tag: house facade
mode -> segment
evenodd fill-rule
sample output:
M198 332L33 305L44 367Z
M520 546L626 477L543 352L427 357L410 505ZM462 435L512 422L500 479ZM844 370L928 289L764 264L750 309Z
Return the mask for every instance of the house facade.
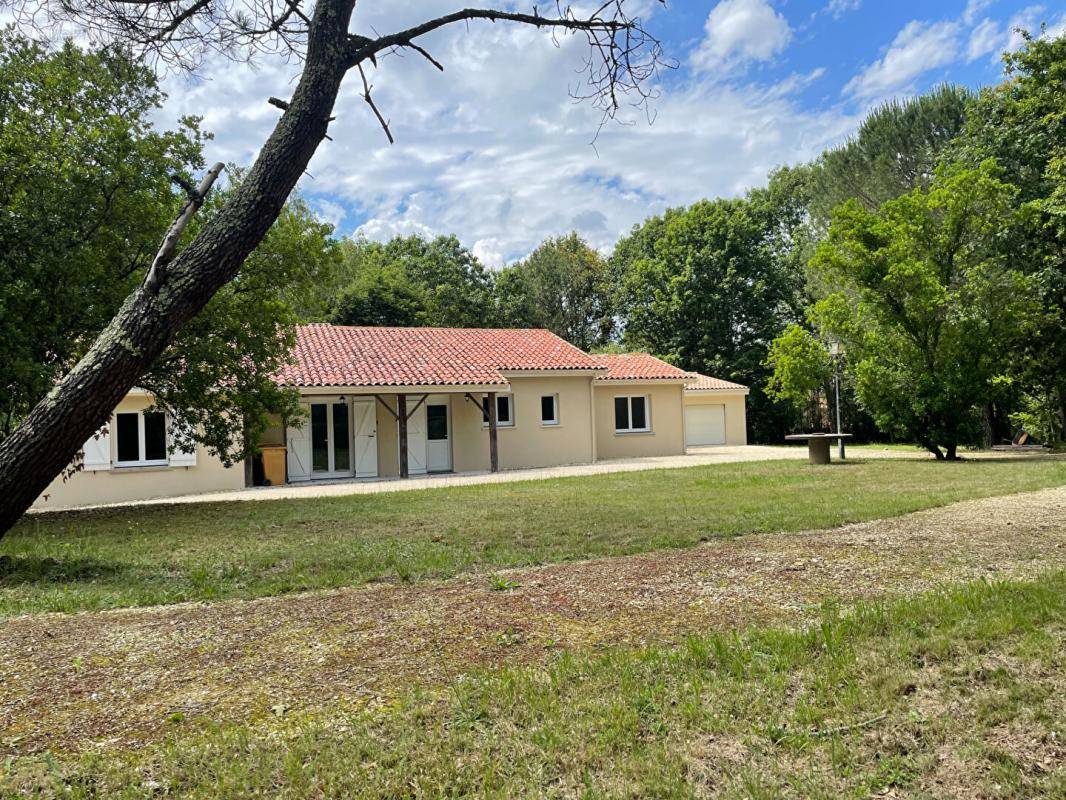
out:
M263 448L284 448L284 481L297 484L319 480L376 479L441 473L507 470L594 462L598 460L683 454L687 445L686 423L714 417L713 431L700 439L720 437L722 444L744 444L744 388L734 385L689 392L702 380L647 354L588 355L546 330L508 329L373 328L312 324L299 328L292 363L277 376L278 383L298 389L305 414L299 424L283 425L280 420L267 430L260 443ZM42 508L60 508L244 487L246 471L240 466L227 469L202 447L189 454L166 449L166 419L150 410L150 396L134 392L121 403L105 432L86 443L83 470L64 481L57 479L36 504ZM689 406L714 409L691 412Z

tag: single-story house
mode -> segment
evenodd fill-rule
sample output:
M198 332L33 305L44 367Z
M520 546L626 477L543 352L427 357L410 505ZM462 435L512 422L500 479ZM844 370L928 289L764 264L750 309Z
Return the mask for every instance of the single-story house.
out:
M291 483L325 480L401 477L431 473L489 471L585 463L606 459L683 454L689 444L745 444L744 387L686 372L646 353L590 355L544 329L375 328L312 324L299 327L293 361L276 376L280 384L298 389L306 415L301 424L269 427L260 443L262 448L284 447L284 481ZM247 472L239 466L227 469L201 446L194 452L172 452L168 447L166 415L150 410L151 397L136 389L122 401L104 432L85 443L82 470L65 480L57 479L37 502L38 507L57 508L241 488Z

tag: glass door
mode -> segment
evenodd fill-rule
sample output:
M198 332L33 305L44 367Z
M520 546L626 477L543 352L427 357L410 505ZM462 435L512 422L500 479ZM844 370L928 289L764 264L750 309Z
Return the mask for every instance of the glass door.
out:
M352 474L350 409L347 401L331 401L329 402L312 402L310 407L311 421L311 456L312 476L317 478L350 476Z

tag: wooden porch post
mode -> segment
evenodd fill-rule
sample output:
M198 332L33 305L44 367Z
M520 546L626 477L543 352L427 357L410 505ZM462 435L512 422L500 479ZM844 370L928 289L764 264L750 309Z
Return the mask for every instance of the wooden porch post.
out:
M497 417L496 392L490 392L486 395L488 399L489 425L490 469L493 473L500 471L499 470L497 431Z
M408 417L406 409L406 396L400 392L397 396L397 417L399 433L399 473L401 478L409 478L408 459Z

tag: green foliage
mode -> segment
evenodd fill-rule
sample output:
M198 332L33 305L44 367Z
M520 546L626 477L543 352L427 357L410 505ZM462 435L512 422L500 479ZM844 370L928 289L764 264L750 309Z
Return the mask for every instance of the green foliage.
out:
M1033 300L1044 316L1015 359L1014 384L1025 387L1029 398L1020 402L1026 407L1039 397L1061 438L1066 421L1066 36L1034 38L1026 35L1022 48L1004 57L1008 80L981 93L956 148L956 157L973 162L993 157L1019 191L1019 200L1031 223L1003 242L1004 252L1012 258L1017 268L1034 276Z
M814 262L842 287L813 306L812 319L823 332L845 342L860 398L884 432L913 438L939 457L954 457L957 447L974 439L974 409L993 398L998 378L1009 368L1011 355L1034 324L1030 279L1009 267L999 245L1005 231L1015 223L1015 188L1001 181L994 165L988 161L976 169L953 168L938 175L928 189L917 189L872 211L851 200L835 211L827 239L820 245Z
M567 235L544 241L524 260L501 271L495 284L502 322L508 326L546 328L584 350L603 345L610 340L614 323L611 304L611 293L606 262L600 254L585 243L575 231Z
M440 236L430 240L414 235L406 237L396 237L384 245L361 238L347 241L342 248L343 262L330 293L336 293L336 301L324 300L323 305L330 304L330 320L338 324L361 325L403 325L457 327L493 327L496 321L492 276L471 252L462 246L455 236Z
M965 125L972 96L965 88L945 84L930 92L908 100L890 100L869 114L864 120L856 134L839 147L825 152L815 163L811 211L820 222L827 222L833 209L847 199L857 199L868 209L877 208L881 203L928 184L932 179L943 154Z
M0 328L4 352L0 362L0 436L16 423L80 356L142 278L183 200L176 192L171 175L191 179L191 171L202 166L202 135L196 119L184 119L176 132L155 132L149 120L164 99L151 72L120 50L83 51L69 41L53 53L6 30L0 34ZM188 445L194 437L231 464L246 454L270 411L289 418L296 410L293 392L280 389L270 378L290 354L296 311L337 257L330 226L320 223L297 196L287 206L235 280L221 289L139 381L176 420L174 445ZM219 207L229 190L214 191L185 236L189 239ZM232 186L242 178L239 169L227 170Z
M770 372L766 364L768 343L797 317L802 283L802 254L809 246L804 227L803 172L783 171L776 174L768 189L753 191L745 199L702 201L686 209L673 209L638 226L619 242L611 261L616 283L616 307L624 322L624 341L629 347L647 350L683 367L751 386L749 418L754 441L777 441L791 426L791 408L774 402L765 391Z
M0 436L4 435L79 357L141 279L179 205L171 185L171 173L187 177L202 164L202 136L195 118L182 119L176 131L157 132L149 120L164 98L152 73L118 48L85 53L69 40L53 52L6 29L0 31L0 342Z
M806 421L811 425L816 425L817 415L812 412L811 406L819 402L821 390L832 378L833 368L826 345L808 330L797 324L790 324L771 344L766 362L774 370L767 383L767 394L772 398L788 401L805 413Z

